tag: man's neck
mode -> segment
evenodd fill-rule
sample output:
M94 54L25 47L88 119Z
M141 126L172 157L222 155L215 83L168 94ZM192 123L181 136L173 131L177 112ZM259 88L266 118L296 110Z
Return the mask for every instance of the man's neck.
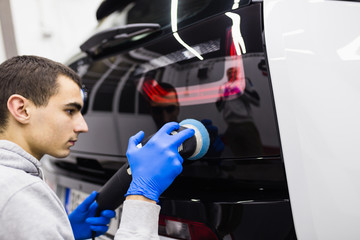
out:
M31 153L30 148L26 141L24 139L21 134L10 134L10 132L9 131L5 131L2 133L0 133L0 140L6 140L14 143L21 147L23 150L30 154L34 157L39 160L42 158L37 156L33 156L35 155Z

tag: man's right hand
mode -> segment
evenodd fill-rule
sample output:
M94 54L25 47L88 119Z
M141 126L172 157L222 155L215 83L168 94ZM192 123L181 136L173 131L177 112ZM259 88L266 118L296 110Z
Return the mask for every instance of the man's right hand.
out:
M127 156L130 166L132 174L132 180L126 196L133 195L140 195L152 200L158 202L159 196L167 189L177 176L181 173L183 160L178 151L178 147L187 139L193 136L195 132L193 129L186 129L176 134L172 135L170 133L180 128L177 122L171 122L164 125L141 149L136 146L142 141L145 133L141 131L130 138L127 152Z

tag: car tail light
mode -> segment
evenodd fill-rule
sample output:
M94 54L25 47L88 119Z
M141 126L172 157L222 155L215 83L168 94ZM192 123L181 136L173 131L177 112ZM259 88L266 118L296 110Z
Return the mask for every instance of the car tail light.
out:
M159 222L159 235L180 239L189 240L218 240L218 239L214 232L208 227L202 223L191 221L178 218L160 215Z

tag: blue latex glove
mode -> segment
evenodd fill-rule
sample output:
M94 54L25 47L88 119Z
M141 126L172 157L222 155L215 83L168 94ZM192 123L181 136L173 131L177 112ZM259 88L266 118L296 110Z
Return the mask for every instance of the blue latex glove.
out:
M141 149L136 146L142 141L145 133L141 131L130 138L127 152L127 156L130 166L132 174L132 181L128 190L125 196L132 195L141 195L158 202L159 197L170 185L173 181L182 171L182 167L183 159L178 152L178 147L187 139L193 136L195 132L193 129L187 129L173 135L170 135L171 132L179 128L179 124L175 122L171 122L164 125Z
M81 239L86 239L92 237L92 231L94 231L97 236L104 234L108 229L108 225L111 219L111 218L115 217L115 212L112 210L105 210L101 212L99 217L95 217L98 206L95 200L98 192L94 191L69 215L69 218L74 235L76 240Z

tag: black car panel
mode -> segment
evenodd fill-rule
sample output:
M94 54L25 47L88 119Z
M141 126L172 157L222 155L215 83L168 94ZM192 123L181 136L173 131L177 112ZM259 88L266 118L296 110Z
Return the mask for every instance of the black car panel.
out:
M178 23L176 32L169 31L170 19L165 17L165 12L170 13L166 4L158 19L145 5L140 8L140 1L136 1L136 6L129 14L126 24L135 23L135 15L148 10L148 22L158 22L163 30L160 34L125 48L110 47L97 56L91 54L69 65L82 76L88 95L83 112L90 129L89 133L81 135L69 158L58 161L57 166L73 174L72 176L102 184L126 161L126 150L129 137L141 130L148 136L154 133L166 122L193 118L203 122L210 134L210 149L204 157L196 161L185 161L183 171L161 198L161 219L166 218L171 222L180 219L190 227L200 223L219 239L296 239L293 224L274 106L270 80L262 38L262 3L240 2L238 9L231 11L229 1L217 12L204 13L204 9L211 9L223 1L209 1L205 5L186 5L189 1L179 2L180 6L198 9L192 15L183 13L183 18ZM165 225L160 225L160 234L172 237L181 236L185 239L190 239L191 228L184 236L177 232L167 233Z

